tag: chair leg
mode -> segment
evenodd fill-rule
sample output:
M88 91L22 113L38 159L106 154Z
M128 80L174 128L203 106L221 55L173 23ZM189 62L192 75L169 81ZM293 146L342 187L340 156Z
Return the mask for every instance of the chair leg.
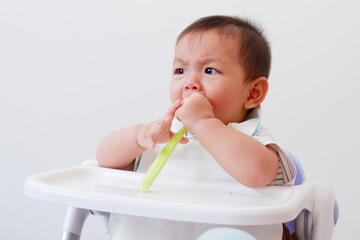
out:
M68 207L67 212L65 219L63 230L62 240L79 240L81 235L81 233L84 223L86 219L89 214L89 210L73 207Z
M318 183L314 191L314 197L312 209L302 211L296 219L295 222L296 236L301 240L331 240L335 224L334 217L335 198L335 194L333 189L331 185L324 183Z
M295 232L296 239L301 240L308 240L312 239L311 236L313 228L313 212L305 209L300 212L300 213L297 217L294 222L296 231Z
M101 216L103 219L104 220L104 224L105 228L104 227L105 236L106 238L104 239L108 240L110 239L109 226L110 213L109 212L95 211L90 210L90 213L97 216Z
M336 201L334 189L331 185L323 183L319 183L316 190L316 195L314 203L314 215L313 226L312 239L317 240L331 240L332 238L334 228L335 224L334 217L334 213L335 201Z

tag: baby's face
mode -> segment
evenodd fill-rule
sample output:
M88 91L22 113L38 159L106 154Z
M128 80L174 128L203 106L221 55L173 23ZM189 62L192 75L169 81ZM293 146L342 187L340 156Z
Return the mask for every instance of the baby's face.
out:
M239 44L234 38L224 35L220 35L214 30L210 30L202 33L188 34L181 38L176 46L173 67L172 78L170 88L170 92L172 103L178 99L182 100L189 96L195 91L205 96L211 103L216 117L226 124L230 122L239 122L243 121L247 110L244 108L244 104L249 94L249 88L250 84L245 83L245 74L243 68L239 62Z

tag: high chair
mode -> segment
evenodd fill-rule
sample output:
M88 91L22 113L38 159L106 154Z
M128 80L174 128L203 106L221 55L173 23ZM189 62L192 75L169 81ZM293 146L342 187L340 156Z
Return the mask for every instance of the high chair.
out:
M96 160L88 160L79 166L37 174L29 177L25 183L24 190L27 195L37 199L67 205L68 207L63 230L62 240L79 240L84 222L89 215L98 215L104 218L106 239L109 239L108 225L110 213L115 213L172 220L233 225L262 225L282 223L286 222L291 232L295 231L299 240L330 240L338 217L338 206L335 199L335 194L332 186L325 183L305 181L303 170L296 157L289 153L297 168L297 174L294 186L272 186L256 189L248 188L234 182L193 180L160 175L148 192L142 193L138 192L138 186L144 174L135 172L102 168L98 165ZM234 237L220 238L224 240L243 239L238 238Z

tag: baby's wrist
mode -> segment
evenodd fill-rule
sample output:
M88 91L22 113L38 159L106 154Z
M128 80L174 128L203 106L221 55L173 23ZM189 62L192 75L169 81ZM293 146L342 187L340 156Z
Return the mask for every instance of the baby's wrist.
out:
M146 150L147 149L146 144L146 142L144 145L144 141L146 138L144 136L144 129L148 127L144 124L143 124L139 126L136 137L136 142L139 148L144 149L142 150Z
M193 125L192 130L192 134L194 134L196 136L204 132L206 132L210 130L214 127L220 123L222 123L220 120L214 117L210 117L208 118L204 118L199 120Z

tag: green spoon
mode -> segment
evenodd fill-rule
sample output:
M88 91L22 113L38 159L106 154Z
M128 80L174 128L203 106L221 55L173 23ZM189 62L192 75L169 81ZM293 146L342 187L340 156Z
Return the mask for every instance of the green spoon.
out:
M187 129L183 126L170 140L162 150L149 168L141 182L139 186L139 190L140 192L144 192L148 190L155 180L164 166L173 151L185 133L186 133Z

